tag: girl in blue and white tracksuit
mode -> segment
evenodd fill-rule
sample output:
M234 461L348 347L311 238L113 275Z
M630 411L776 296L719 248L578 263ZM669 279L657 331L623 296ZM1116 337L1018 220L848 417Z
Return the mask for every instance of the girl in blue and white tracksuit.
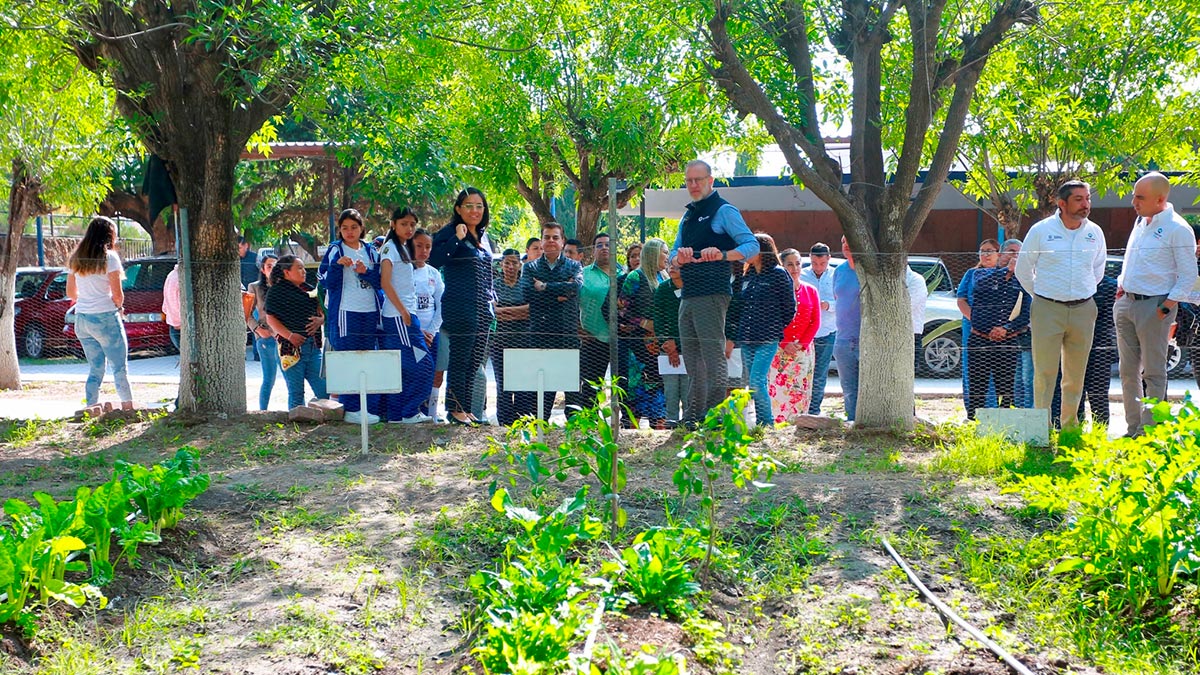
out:
M432 417L421 412L421 407L428 401L432 386L435 354L427 342L417 313L418 299L414 278L413 246L412 242L418 218L408 209L403 207L394 211L387 239L380 250L381 261L381 284L384 295L382 314L382 348L401 351L402 393L384 395L384 413L389 422L412 423L432 421Z
M337 351L372 350L377 349L379 320L382 303L379 257L373 246L363 241L365 229L361 214L356 209L345 209L338 218L339 239L329 246L318 268L318 283L326 289L328 312L335 322L328 334L332 348ZM349 421L356 422L361 402L356 394L340 397ZM375 412L379 403L377 396L368 396L369 413Z
M414 314L420 321L425 340L432 354L435 365L434 379L427 405L422 405L421 412L437 419L440 384L437 380L436 364L438 357L439 334L442 322L442 298L445 287L441 274L438 270L427 264L432 248L432 236L424 229L418 227L411 241L414 259L414 270L413 277L417 300Z

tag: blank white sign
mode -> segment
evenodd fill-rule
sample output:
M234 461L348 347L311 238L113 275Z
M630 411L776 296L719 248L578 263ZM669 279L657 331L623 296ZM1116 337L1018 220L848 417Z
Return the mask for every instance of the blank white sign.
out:
M504 349L504 379L503 386L505 391L538 391L538 372L543 371L543 391L575 392L580 390L579 349Z
M367 379L366 393L372 394L385 393L396 393L402 391L401 376L401 355L399 350L353 350L349 351L326 351L324 355L326 376L326 387L328 392L339 394L359 393L361 385L360 375L365 372Z

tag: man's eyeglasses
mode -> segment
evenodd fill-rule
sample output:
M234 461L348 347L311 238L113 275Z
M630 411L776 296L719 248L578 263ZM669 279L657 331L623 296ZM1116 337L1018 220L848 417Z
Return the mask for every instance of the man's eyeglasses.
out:
M981 249L977 252L981 255L998 254L1000 251L993 249Z

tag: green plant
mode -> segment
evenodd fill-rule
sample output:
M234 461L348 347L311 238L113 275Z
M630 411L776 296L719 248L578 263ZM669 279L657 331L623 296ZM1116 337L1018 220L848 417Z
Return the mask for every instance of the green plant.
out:
M23 421L14 421L9 424L0 435L0 442L8 444L15 448L23 447L37 440L42 437L56 433L64 427L66 421L60 420L42 420L37 418Z
M1052 573L1080 573L1093 580L1092 588L1123 599L1124 609L1138 614L1152 598L1169 596L1182 576L1200 573L1200 510L1195 506L1200 494L1200 411L1189 398L1175 411L1165 402L1152 406L1157 424L1143 438L1110 440L1095 432L1061 449L1059 462L1069 464L1073 471L1071 476L1034 476L1025 478L1017 488L1034 507L1068 515L1067 528L1042 535L1059 551L1060 558Z
M632 545L622 551L620 562L605 565L606 571L617 571L620 588L628 593L638 604L661 611L674 618L686 617L695 611L689 599L701 591L689 563L704 556L704 550L699 533L694 530L673 529L654 529L637 534Z
M578 641L583 615L580 611L548 608L537 611L502 609L494 610L479 643L472 651L486 674L531 675L562 672L569 663L571 645Z
M172 459L149 468L119 460L115 463L116 473L120 476L126 492L139 507L157 534L164 528L172 528L182 519L184 505L208 489L210 482L208 474L198 473L198 465L194 448L185 447L179 449Z
M609 416L610 402L609 386L604 382L588 383L598 389L596 405L578 411L568 419L564 432L564 439L552 454L546 443L536 439L540 430L545 430L545 423L534 418L526 418L510 427L503 442L491 440L489 449L484 454L485 459L495 455L503 455L505 461L498 469L512 487L519 476L530 483L535 494L544 489L545 480L550 477L564 482L573 471L586 480L593 479L598 483L601 496L609 501L609 508L605 516L610 525L610 537L615 539L617 530L625 525L628 515L620 503L620 495L626 483L626 470ZM492 481L491 490L495 493L500 477ZM618 397L625 393L618 387L612 386Z
M673 475L673 482L683 496L694 495L700 497L705 520L702 530L708 537L708 544L701 570L707 573L717 541L717 505L716 482L726 470L734 486L743 489L748 483L763 491L772 486L758 479L770 479L777 467L776 462L766 454L750 451L750 444L754 439L745 420L744 411L750 399L750 391L741 388L708 413L700 426L685 437L682 450L678 453L679 465Z

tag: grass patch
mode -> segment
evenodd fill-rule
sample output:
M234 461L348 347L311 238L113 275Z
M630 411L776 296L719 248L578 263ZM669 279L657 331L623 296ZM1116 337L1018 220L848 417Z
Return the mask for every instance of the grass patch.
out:
M43 420L37 418L29 420L16 420L8 421L6 426L0 434L0 443L7 444L15 448L24 447L44 437L56 434L65 427L65 420Z
M976 436L974 425L966 425L948 437L941 438L934 442L935 455L922 467L930 473L968 477L1005 477L1013 474L1028 475L1040 475L1050 473L1061 473L1062 469L1054 464L1054 453L1052 449L1011 442L999 436Z
M285 610L284 622L270 629L254 633L252 637L260 646L271 647L273 653L281 655L298 655L315 657L338 672L353 675L366 675L385 668L385 664L381 657L382 653L372 649L366 643L366 638L362 633L352 630L335 620L333 614L295 599Z

